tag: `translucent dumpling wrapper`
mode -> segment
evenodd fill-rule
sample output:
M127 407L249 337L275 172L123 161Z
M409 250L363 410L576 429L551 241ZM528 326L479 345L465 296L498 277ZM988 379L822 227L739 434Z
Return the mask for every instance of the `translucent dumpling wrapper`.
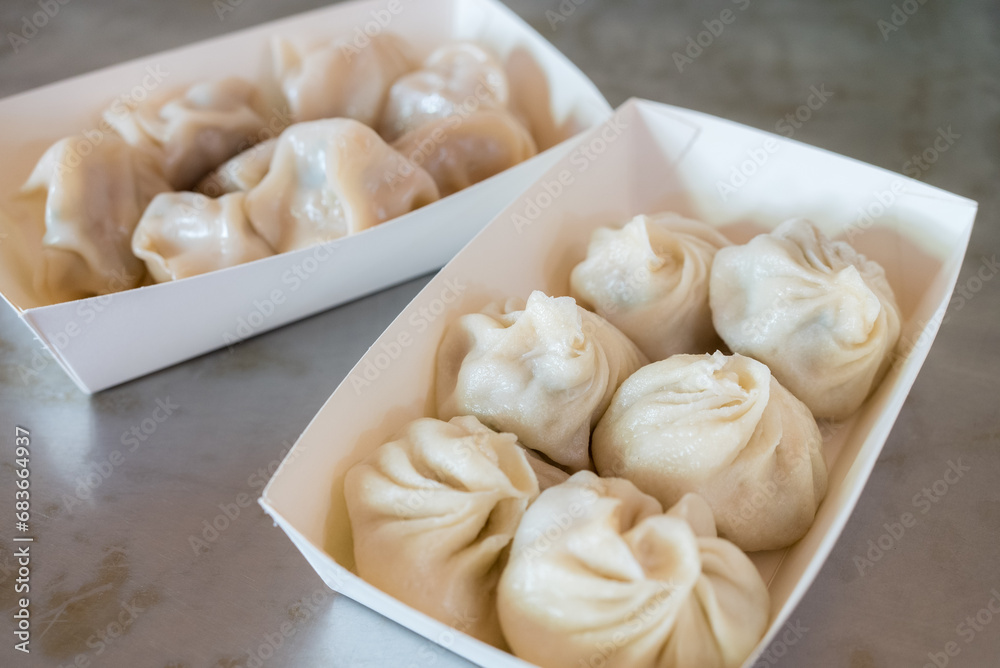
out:
M393 143L393 147L413 162L426 170L434 178L442 198L486 179L528 159L537 153L536 145L529 132L513 115L503 110L481 110L466 117L452 116L431 120L408 132Z
M810 408L817 418L844 418L857 410L887 371L901 330L899 309L882 267L843 242L831 241L811 222L795 218L743 245L723 249L716 254L710 281L710 300L715 328L731 350L765 362L778 380Z
M344 491L353 535L355 559L359 576L385 592L444 623L498 647L504 647L496 612L496 586L509 553L509 545L525 510L540 490L526 453L513 434L495 432L466 415L447 422L424 417L408 424L397 438L385 444L347 472Z
M233 266L272 255L273 251L251 228L244 211L245 193L228 194L214 200L196 192L160 193L147 207L133 235L132 248L135 255L145 262L151 276L158 282L174 280Z
M493 429L516 434L522 443L572 471L592 468L589 452L590 434L620 383L647 361L631 341L604 319L578 306L571 297L550 297L536 290L526 301L514 298L487 306L482 312L464 315L449 326L439 347L437 361L436 398L439 418L447 419L457 415L474 415Z
M729 241L713 227L701 222L684 218L674 213L667 212L651 215L639 215L620 228L600 227L594 231L585 258L571 272L571 294L580 304L604 317L632 339L651 360L661 360L678 353L702 353L715 351L721 342L714 329L709 302L709 281L712 262L717 250L730 245Z
M349 119L329 119L292 125L279 136L267 174L246 196L246 210L252 226L276 252L283 252L306 247L356 233L416 209L438 199L438 192L433 180L427 172L407 160L383 141L375 131L357 121Z
M372 127L376 124L385 104L390 86L401 76L413 69L415 65L409 54L410 48L401 37L391 33L384 33L370 37L370 43L361 48L350 38L344 37L313 46L309 46L283 38L275 39L272 46L274 69L294 121L298 122L338 117L352 118Z
M438 48L424 62L421 68L402 77L392 85L378 128L381 135L391 142L429 122L455 116L464 117L479 109L506 109L509 101L509 83L503 65L488 50L472 42L455 42Z
M578 668L583 665L610 668L738 668L764 635L769 620L769 594L755 566L738 547L716 535L712 512L698 495L687 495L665 513L659 501L641 492L626 479L599 478L590 472L578 472L566 482L544 491L526 512L515 535L508 564L499 583L497 601L502 630L514 654L543 668Z
M260 92L255 85L236 77L228 77L220 80L195 84L186 89L153 96L128 109L113 106L104 112L104 118L130 144L148 151L159 160L166 178L175 190L189 190L209 172L247 147L257 143L269 132Z
M80 136L68 137L57 142L46 151L21 189L24 194L38 199L44 220L43 252L35 276L35 290L44 301L52 303L100 295L136 287L143 281L146 272L143 263L131 253L131 238L144 209L156 194L170 189L154 160L147 154L132 147L110 134L96 144Z
M229 193L249 191L261 181L267 172L277 144L277 136L250 147L232 158L214 170L197 184L195 191L211 197L217 197Z
M808 408L773 378L765 365L739 354L728 356L718 352L711 355L677 355L644 367L623 382L594 432L591 451L599 474L627 478L667 507L691 492L701 494L713 509L720 535L747 551L778 549L794 543L808 531L827 489L827 469L822 452L822 436Z

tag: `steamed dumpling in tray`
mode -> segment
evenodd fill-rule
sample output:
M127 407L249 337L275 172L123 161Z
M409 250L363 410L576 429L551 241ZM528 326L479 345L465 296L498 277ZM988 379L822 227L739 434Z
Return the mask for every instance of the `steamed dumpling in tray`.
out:
M715 328L731 350L766 363L776 378L808 406L817 418L844 418L857 410L888 370L900 332L900 312L882 267L854 250L847 242L831 241L812 223L801 218L787 221L770 233L757 236L745 245L726 248L716 254L710 281L710 300Z
M337 117L352 118L373 127L382 113L390 86L400 77L414 68L409 52L410 48L402 38L392 33L384 33L370 37L370 43L361 48L355 45L352 37L345 36L312 46L283 38L276 38L273 43L274 70L288 105L293 121L298 122Z
M120 110L114 106L104 112L104 117L129 144L150 152L159 162L168 181L175 190L189 190L209 172L245 148L258 142L269 132L260 93L255 85L235 76L219 80L195 84L185 89L152 96L132 109Z
M746 551L778 549L794 543L808 531L826 491L827 473L819 428L806 406L775 380L764 364L738 354L727 356L719 352L711 355L677 355L641 368L621 385L593 434L592 453L599 474L627 478L667 507L692 491L704 497L713 510L720 534Z
M295 124L284 131L278 139L267 175L247 195L245 205L250 224L272 248L279 253L306 247L359 232L439 199L437 187L428 173L408 160L384 142L374 130L355 120L340 118Z
M571 297L550 297L537 290L526 301L514 298L487 306L481 313L463 315L448 327L438 349L436 389L438 417L445 420L458 415L474 415L491 428L515 434L526 447L539 451L556 463L573 471L592 468L589 450L591 432L620 383L646 362L644 355L625 336L604 319L578 306Z
M608 668L738 668L764 634L769 620L769 593L751 559L729 541L717 537L711 510L698 495L687 495L666 512L657 500L642 493L630 481L579 472L564 483L545 490L527 510L515 534L509 560L498 585L497 604L502 631L514 654L543 668L576 668L599 665Z
M537 148L530 134L513 115L502 109L495 110L485 109L464 117L452 116L431 120L408 132L393 143L393 147L413 162L421 166L434 178L442 197L449 195L475 184L518 164L536 154Z
M111 134L96 144L79 136L61 139L46 151L22 188L23 194L38 199L44 221L43 256L36 266L35 290L50 303L94 296L137 287L145 277L145 266L131 251L131 238L144 209L156 194L170 189L154 159Z
M261 181L267 172L277 144L277 137L273 137L251 147L225 162L198 183L194 190L210 197L217 197L229 193L249 191Z
M426 123L458 114L466 115L478 109L506 109L509 101L509 83L502 64L485 48L473 42L455 42L440 47L427 58L420 69L399 78L390 88L387 101L377 128L381 135L391 142Z
M227 194L218 199L211 199L197 192L160 193L147 207L133 235L132 246L134 254L145 262L151 276L158 282L180 279L232 266L273 255L273 251L251 228L244 212L245 193Z
M712 262L716 252L731 244L720 232L705 223L685 218L670 212L648 215L638 215L620 228L600 227L593 232L585 259L573 269L570 280L571 294L581 305L604 317L632 339L651 360L661 360L678 353L702 353L716 351L720 341L714 329L709 304L709 281Z

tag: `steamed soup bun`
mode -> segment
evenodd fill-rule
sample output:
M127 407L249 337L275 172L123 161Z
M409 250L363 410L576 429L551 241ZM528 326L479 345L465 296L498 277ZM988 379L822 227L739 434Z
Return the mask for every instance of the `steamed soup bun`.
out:
M497 602L502 630L515 655L545 668L571 668L599 665L609 668L737 668L765 633L769 616L769 593L755 566L736 545L717 537L711 511L698 495L687 495L668 511L625 479L599 478L590 472L579 472L564 483L544 491L527 510L514 537L509 562L500 579Z
M527 506L539 493L538 482L527 453L512 434L494 432L473 417L463 416L447 422L425 417L409 423L397 438L383 445L347 472L344 491L353 535L355 558L359 575L385 592L444 623L494 645L503 646L495 605L496 586L507 557L509 545Z
M809 221L797 219L785 222L769 234L759 235L747 244L719 250L713 263L710 285L710 301L715 328L731 350L757 359L767 364L776 378L811 409L816 418L844 418L857 410L888 370L900 332L900 312L882 266L860 254L845 242L831 241Z
M594 231L584 260L573 269L571 276L571 294L581 305L604 317L629 337L651 360L660 360L678 353L710 352L718 348L719 339L714 329L709 304L709 279L712 262L717 250L731 244L721 233L707 224L667 212L651 215L638 215L621 228L601 227Z
M667 506L691 492L701 494L713 509L720 534L746 551L783 548L799 539L811 527L817 508L826 491L827 470L822 453L822 440L817 424L807 408L773 378L764 364L738 354L727 356L717 352L711 355L677 355L642 368L622 384L594 432L592 450L598 473L626 478Z
M591 468L589 450L590 434L619 384L647 360L632 342L604 319L578 306L571 297L550 297L536 290L527 300L509 299L506 303L489 305L480 313L464 315L448 327L438 350L436 387L438 415L443 420L459 415L474 415L491 428L516 434L523 444L542 453L555 462L573 471Z

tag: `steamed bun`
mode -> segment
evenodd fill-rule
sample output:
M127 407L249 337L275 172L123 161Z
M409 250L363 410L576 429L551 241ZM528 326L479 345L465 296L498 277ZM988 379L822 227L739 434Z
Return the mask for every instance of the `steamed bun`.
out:
M514 537L509 562L499 581L497 603L502 630L515 655L545 668L578 668L582 665L600 665L609 668L734 668L743 662L766 631L769 615L769 595L761 576L747 556L731 542L717 537L711 511L700 497L690 494L665 513L659 502L641 492L626 479L599 478L590 472L579 472L564 483L548 489L528 508Z
M572 470L591 469L589 452L590 434L619 384L647 360L632 342L604 319L579 307L571 297L550 297L537 290L527 300L509 299L505 304L491 304L483 312L465 315L450 325L443 338L438 351L436 384L438 415L443 420L459 415L474 415L491 428L516 434L524 446L540 451L555 462Z
M720 534L746 551L783 548L801 538L812 524L816 510L826 491L827 470L822 453L822 436L807 407L774 379L764 364L740 355L727 356L717 352L711 355L677 355L640 369L622 384L593 434L593 457L599 474L625 477L666 506L674 503L690 492L701 494L713 509Z
M726 248L717 253L711 272L710 300L715 328L731 350L767 363L775 377L808 406L817 418L844 418L857 410L887 371L900 333L900 312L882 267L858 253L848 243L832 241L809 221L798 219L785 222L769 234L761 234L745 245Z
M660 360L678 353L710 352L717 349L719 341L714 329L709 304L709 275L716 251L731 244L721 233L707 224L666 212L652 215L639 215L620 228L601 227L594 231L587 252L587 257L574 268L571 275L571 294L580 304L604 317L629 337L652 360Z
M503 646L495 605L496 585L507 558L509 546L526 507L539 493L539 485L526 453L512 434L494 432L469 415L446 422L424 417L408 424L397 439L383 445L347 473L344 490L353 536L358 575L387 593L442 622L496 646Z

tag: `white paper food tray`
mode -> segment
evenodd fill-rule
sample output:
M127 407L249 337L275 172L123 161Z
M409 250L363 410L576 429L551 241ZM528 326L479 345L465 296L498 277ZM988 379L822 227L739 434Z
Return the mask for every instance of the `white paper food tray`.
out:
M883 265L895 291L903 317L902 337L890 373L856 415L842 424L824 424L825 454L830 468L829 491L807 536L787 550L752 555L769 585L772 603L770 628L756 651L763 651L811 584L846 522L926 356L958 276L976 212L977 203L884 170L712 116L637 99L626 103L608 123L585 134L574 149L495 219L426 286L388 328L329 399L291 451L263 493L261 503L331 587L478 664L489 667L527 665L512 656L451 629L374 588L353 574L352 540L341 491L344 473L413 418L433 414L433 381L436 349L447 323L493 299L527 295L536 288L553 295L567 295L569 270L584 257L591 231L598 225L622 222L639 213L672 210L718 225L738 243L791 217L808 216L832 236L846 239ZM735 170L750 173L733 192L718 184L732 184Z
M569 143L556 144L608 118L612 109L594 86L569 60L497 0L379 0L340 4L133 61L0 100L0 292L83 391L92 393L415 277L442 266L501 209L569 149ZM422 56L438 45L457 39L476 39L501 56L510 75L513 99L519 102L543 153L494 177L419 210L362 233L315 248L288 253L206 275L73 302L42 307L31 292L31 262L40 255L42 227L19 210L16 194L47 147L59 138L79 132L99 133L100 112L124 94L139 99L152 89L180 88L195 82L235 75L263 83L269 70L270 39L277 35L306 40L349 36L363 47L365 35L385 31L404 36Z

